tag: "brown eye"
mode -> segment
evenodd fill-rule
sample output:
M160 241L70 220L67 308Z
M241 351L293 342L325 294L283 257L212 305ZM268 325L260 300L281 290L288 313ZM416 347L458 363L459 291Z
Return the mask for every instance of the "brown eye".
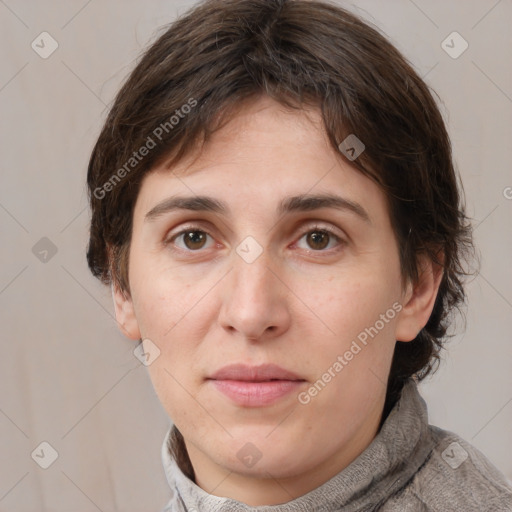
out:
M195 250L200 249L205 245L207 234L201 231L194 230L196 231L188 231L183 234L183 240L186 247L191 250Z
M339 249L344 246L345 241L329 229L321 227L314 227L302 235L298 242L298 247L308 251L313 251L321 253L333 252L331 250Z
M328 245L329 241L331 235L327 232L323 231L311 231L307 236L307 242L310 247L315 250L322 250Z
M193 229L189 228L181 231L175 235L168 241L167 240L166 245L174 245L184 251L190 252L208 248L208 237L212 238L208 233L200 229ZM209 241L211 246L213 239Z

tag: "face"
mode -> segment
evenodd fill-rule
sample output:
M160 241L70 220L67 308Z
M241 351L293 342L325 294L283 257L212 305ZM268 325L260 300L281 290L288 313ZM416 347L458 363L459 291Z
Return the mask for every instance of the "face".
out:
M129 273L131 297L116 296L116 310L121 328L130 337L158 347L160 354L148 367L153 384L163 406L184 437L193 465L216 466L239 475L291 478L310 472L320 475L334 473L356 457L377 433L395 341L413 339L426 321L433 303L432 285L415 290L402 284L398 251L384 195L380 188L341 158L328 143L318 110L291 112L269 98L261 98L248 104L217 133L198 158L185 160L171 170L158 167L144 178L134 211Z

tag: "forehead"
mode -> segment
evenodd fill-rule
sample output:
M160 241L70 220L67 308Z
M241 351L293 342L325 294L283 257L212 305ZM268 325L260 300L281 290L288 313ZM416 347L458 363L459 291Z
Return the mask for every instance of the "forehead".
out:
M313 108L302 110L288 109L270 98L264 97L243 104L222 128L215 132L200 152L192 153L170 168L164 164L154 169L146 175L142 183L136 207L136 214L144 215L157 203L170 196L215 196L238 211L277 209L285 197L319 193L335 193L353 201L362 202L377 216L384 214L386 210L384 194L376 184L347 162L330 144L324 129L320 110Z

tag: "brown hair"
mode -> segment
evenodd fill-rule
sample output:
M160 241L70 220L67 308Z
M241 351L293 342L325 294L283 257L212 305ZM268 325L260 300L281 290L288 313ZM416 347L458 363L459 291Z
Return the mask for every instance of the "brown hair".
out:
M335 150L349 134L355 134L365 145L365 150L352 164L382 187L388 200L390 216L398 244L403 277L418 280L418 255L425 254L443 267L444 273L430 321L411 343L397 342L389 378L385 412L394 404L405 381L412 376L420 380L433 370L447 333L449 314L465 301L462 283L464 258L472 249L471 228L464 211L460 185L453 166L450 141L441 114L428 87L394 46L374 28L334 4L313 0L206 0L178 19L149 47L117 95L90 158L87 177L92 216L87 260L92 273L106 283L113 282L129 295L128 265L133 209L143 176L167 160L169 167L191 152L200 141L203 145L244 100L264 93L286 106L299 109L310 104L320 109L330 142ZM148 152L138 149L151 146Z

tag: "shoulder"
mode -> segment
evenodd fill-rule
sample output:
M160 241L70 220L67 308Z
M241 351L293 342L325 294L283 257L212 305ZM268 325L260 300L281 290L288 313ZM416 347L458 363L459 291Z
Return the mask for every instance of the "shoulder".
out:
M422 511L465 512L512 512L512 485L496 467L476 448L456 434L430 425L429 432L434 446L426 461L418 470L410 481L396 494L391 498L381 510L388 512L398 510L402 512L422 510Z

